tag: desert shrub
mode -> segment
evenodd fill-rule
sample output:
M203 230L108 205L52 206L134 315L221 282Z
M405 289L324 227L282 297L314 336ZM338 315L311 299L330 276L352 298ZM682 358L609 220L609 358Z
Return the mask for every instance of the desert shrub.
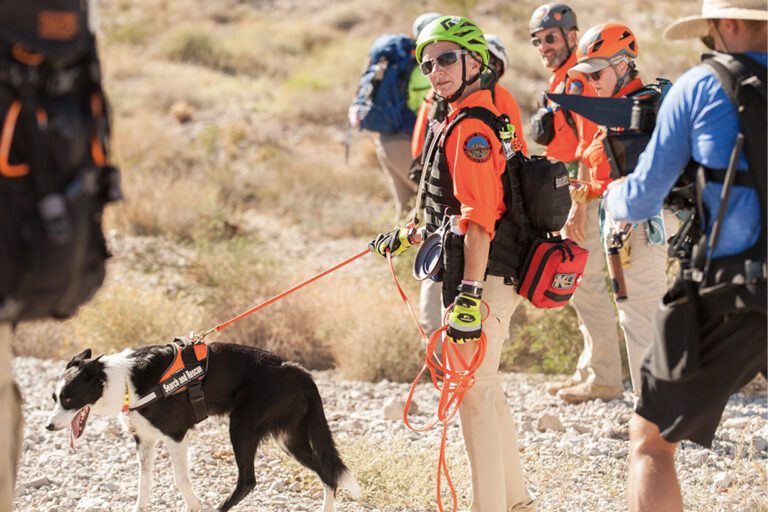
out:
M201 256L192 272L194 279L209 290L204 306L205 328L213 327L261 303L309 276L296 277L292 274L288 274L276 254L270 254L268 240L238 237L220 242L209 242L200 248ZM305 293L297 293L256 312L233 324L220 334L211 338L264 348L313 369L328 368L334 365L328 344L318 332L315 317L324 314L320 307Z
M569 307L544 311L535 309L526 302L522 302L513 316L510 328L510 338L503 347L501 368L505 371L522 371L529 370L548 373L569 373L573 371L582 347L582 336L579 330L575 311Z
M23 356L45 358L68 359L84 349L77 341L70 323L58 321L34 321L20 324L16 329L12 338L13 351L18 356Z
M79 346L92 348L95 353L107 353L139 345L168 343L176 336L188 334L189 328L198 316L199 312L198 307L179 297L169 298L164 291L157 288L142 287L130 282L112 282L107 286L70 321L74 337Z

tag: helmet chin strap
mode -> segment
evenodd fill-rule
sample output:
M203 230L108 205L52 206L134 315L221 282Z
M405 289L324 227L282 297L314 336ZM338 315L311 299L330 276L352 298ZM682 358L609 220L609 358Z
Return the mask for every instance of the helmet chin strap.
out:
M484 65L481 66L480 72L471 79L469 80L466 79L466 55L462 55L462 83L458 90L452 95L446 99L450 104L458 100L462 96L465 91L467 86L472 84L477 81L482 73L482 69Z
M563 27L559 27L562 36L565 43L565 46L567 50L567 53L565 57L558 67L557 67L555 71L559 70L562 67L567 63L573 53L575 46L573 47L570 46Z
M615 96L628 82L628 78L630 74L632 67L628 61L627 65L628 64L626 73L622 76L620 76L618 71L613 63L611 61L610 65L617 77L617 81L613 92L611 96Z

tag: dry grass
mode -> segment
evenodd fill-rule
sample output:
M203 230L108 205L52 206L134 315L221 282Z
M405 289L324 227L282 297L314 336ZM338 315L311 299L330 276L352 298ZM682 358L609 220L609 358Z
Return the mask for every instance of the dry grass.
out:
M362 435L354 439L341 443L339 449L342 458L355 474L363 491L363 495L360 501L373 510L436 510L435 500L436 470L438 455L437 447L432 451L415 450L410 442L402 437L385 445L380 442L371 442ZM469 506L470 477L464 451L455 443L450 443L447 449L447 461L450 474L456 488L460 508ZM319 482L310 472L272 445L267 445L267 451L273 456L278 456L296 481L304 481L306 492L313 493L322 490ZM450 510L451 497L443 480L443 503L445 510Z

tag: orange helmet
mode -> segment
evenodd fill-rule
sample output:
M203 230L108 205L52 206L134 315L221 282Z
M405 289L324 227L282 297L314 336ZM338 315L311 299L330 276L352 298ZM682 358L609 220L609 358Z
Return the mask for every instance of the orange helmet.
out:
M584 33L579 42L577 50L577 65L570 70L581 73L588 73L598 71L610 65L615 58L623 55L634 60L638 55L638 46L636 38L632 31L625 25L613 22L596 25Z

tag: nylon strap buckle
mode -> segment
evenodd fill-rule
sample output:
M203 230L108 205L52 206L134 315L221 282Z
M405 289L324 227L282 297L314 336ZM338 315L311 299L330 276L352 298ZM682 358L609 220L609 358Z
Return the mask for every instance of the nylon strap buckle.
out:
M205 398L202 388L202 384L198 381L196 383L188 386L187 391L188 397L192 407L195 418L195 422L198 423L202 421L208 417L208 410L206 405Z
M704 278L704 272L700 269L696 268L684 269L682 273L684 279L692 282L699 283L703 282Z

